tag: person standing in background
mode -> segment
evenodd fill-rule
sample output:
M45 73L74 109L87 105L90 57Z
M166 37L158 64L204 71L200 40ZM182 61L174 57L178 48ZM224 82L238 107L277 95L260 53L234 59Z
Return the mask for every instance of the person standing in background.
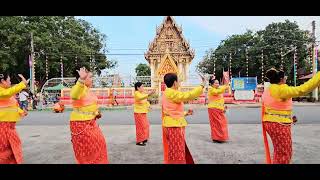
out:
M28 110L28 99L29 95L27 91L25 90L27 89L23 89L19 94L20 108L24 110Z

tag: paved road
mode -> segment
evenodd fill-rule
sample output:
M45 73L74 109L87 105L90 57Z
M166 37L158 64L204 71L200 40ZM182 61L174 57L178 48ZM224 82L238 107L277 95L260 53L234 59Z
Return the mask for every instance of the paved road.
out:
M38 112L30 112L28 116L18 124L21 125L67 125L69 122L70 111L66 111L65 113L61 114L57 114L47 111ZM256 124L260 123L260 108L252 108L240 107L238 108L230 108L227 114L228 119L230 124ZM112 111L103 111L103 116L100 120L100 124L111 125L133 125L134 123L132 110L114 110ZM320 106L295 106L294 109L295 114L298 118L300 124L320 124ZM188 117L187 119L190 124L208 124L208 115L206 109L196 109L193 116ZM160 110L152 110L148 115L149 120L151 124L161 124L160 114Z
M212 143L210 139L210 127L205 124L191 124L186 129L186 140L196 164L259 164L264 163L264 149L261 131L261 126L258 124L232 124L228 126L230 138L229 143L221 144ZM68 126L62 125L58 126L18 126L17 129L23 143L24 163L29 164L71 164L75 163L72 146L70 139L70 131ZM162 130L160 125L151 125L150 136L147 146L135 146L135 126L131 125L102 125L101 128L106 139L108 151L108 157L111 164L163 164ZM293 164L320 164L320 141L319 137L320 131L320 124L300 124L292 127L293 145ZM270 140L270 147L272 150L272 144Z

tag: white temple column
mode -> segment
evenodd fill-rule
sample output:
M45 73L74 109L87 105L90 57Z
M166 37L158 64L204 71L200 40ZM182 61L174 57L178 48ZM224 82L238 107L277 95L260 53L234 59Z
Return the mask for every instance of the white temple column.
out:
M183 69L182 65L183 67L183 65L181 61L179 59L178 64L178 72L179 70L178 74L182 74L183 75L184 74Z
M185 65L185 81L188 82L189 82L189 62L186 62Z
M154 73L155 69L154 64L154 60L152 59L150 59L150 63L151 77L151 87L154 87L154 80L153 82L154 78Z

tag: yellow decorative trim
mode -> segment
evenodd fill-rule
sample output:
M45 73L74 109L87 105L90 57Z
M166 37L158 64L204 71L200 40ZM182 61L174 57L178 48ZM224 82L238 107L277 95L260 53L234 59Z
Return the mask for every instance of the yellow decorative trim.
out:
M161 63L158 69L156 74L159 76L162 76L168 73L174 73L178 74L178 69L173 59L172 58L169 53L166 53L164 57L162 58Z

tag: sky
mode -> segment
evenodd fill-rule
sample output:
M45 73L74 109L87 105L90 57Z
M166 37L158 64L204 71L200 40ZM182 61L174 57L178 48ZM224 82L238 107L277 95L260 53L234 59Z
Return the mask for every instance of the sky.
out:
M314 19L316 22L316 33L317 41L320 37L320 16L174 16L175 21L180 26L181 24L184 36L190 43L191 48L195 49L195 57L192 62L190 68L190 74L195 74L196 65L199 63L205 54L205 52L211 48L216 48L222 40L234 34L240 34L249 30L257 31L263 29L269 24L273 22L283 22L287 19L291 21L296 21L300 27L302 29L311 31L311 23ZM108 70L108 73L119 73L126 76L135 75L135 67L140 63L147 63L143 55L147 50L149 43L154 39L156 32L156 26L158 26L162 23L165 16L80 16L76 18L84 19L89 22L101 32L107 36L106 44L107 46L108 54L132 54L130 55L107 55L107 59L118 60L118 66L113 70Z

